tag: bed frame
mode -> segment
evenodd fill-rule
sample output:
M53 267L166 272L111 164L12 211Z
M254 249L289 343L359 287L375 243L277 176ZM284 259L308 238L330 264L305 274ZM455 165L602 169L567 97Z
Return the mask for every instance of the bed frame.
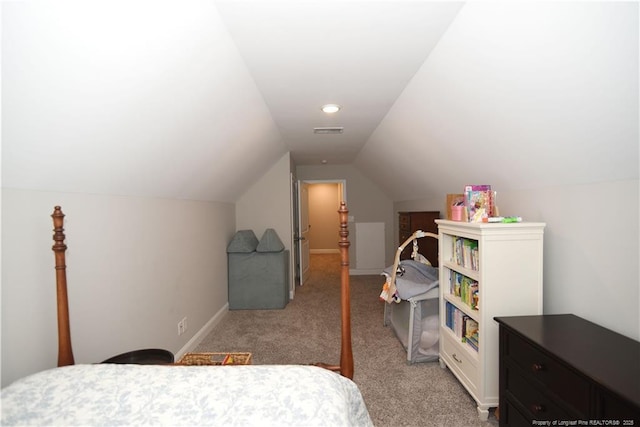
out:
M52 216L54 226L53 245L52 249L55 255L56 284L57 292L58 338L58 366L74 365L74 359L71 342L66 271L66 249L64 229L64 215L60 206L55 206ZM339 373L343 376L352 380L354 369L351 334L350 311L349 251L350 243L348 239L348 212L345 202L341 202L340 209L338 210L340 221L339 235L340 235L339 245L341 257L341 342L340 365L335 365L319 362L313 364Z

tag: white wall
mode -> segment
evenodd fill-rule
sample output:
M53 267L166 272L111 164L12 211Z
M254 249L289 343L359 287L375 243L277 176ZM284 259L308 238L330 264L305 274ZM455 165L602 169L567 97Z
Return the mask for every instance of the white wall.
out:
M286 249L291 250L291 243L292 239L291 230L290 205L291 200L290 183L290 162L289 153L286 153L269 171L252 185L236 202L236 224L237 230L250 229L254 231L259 240L267 228L273 228L281 239Z
M235 232L234 205L221 202L204 202L2 189L2 386L22 376L55 366L57 361L57 326L55 278L51 215L55 205L60 205L66 216L67 272L72 342L76 363L95 363L124 352L145 348L164 348L177 354L214 316L226 312L227 296L226 273L227 269L226 244ZM188 332L181 336L177 336L177 324L185 315L188 319Z
M640 217L639 202L640 186L637 180L538 189L526 192L509 192L501 196L501 206L513 213L524 211L531 220L546 222L544 266L544 313L572 313L633 338L640 340L640 289L638 236L640 236L639 221Z
M301 180L345 180L346 196L347 207L349 211L349 216L354 218L354 222L385 222L385 258L387 265L391 264L397 247L397 235L393 234L394 215L393 210L393 203L390 197L383 192L379 187L352 165L324 165L314 166L298 166L296 170L297 178ZM353 223L349 223L350 257L352 270L358 264L355 256L357 244Z

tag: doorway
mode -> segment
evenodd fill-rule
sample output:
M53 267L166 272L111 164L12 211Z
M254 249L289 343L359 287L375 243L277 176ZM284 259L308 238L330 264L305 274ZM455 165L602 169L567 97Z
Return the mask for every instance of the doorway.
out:
M294 243L294 264L295 268L293 286L303 286L309 274L309 262L311 253L338 253L339 227L339 219L337 212L342 201L346 201L346 180L300 180L295 182L294 189L292 196L294 208ZM296 289L292 289L292 299Z
M313 183L308 186L309 198L309 235L310 251L312 254L333 253L339 253L338 239L338 232L340 223L337 211L339 208L342 198L340 183L334 182L321 183Z

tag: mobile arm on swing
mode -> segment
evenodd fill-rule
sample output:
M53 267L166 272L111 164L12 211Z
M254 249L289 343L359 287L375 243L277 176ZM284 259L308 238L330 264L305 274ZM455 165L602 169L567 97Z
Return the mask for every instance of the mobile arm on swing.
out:
M432 237L438 239L438 235L430 232L426 232L421 230L417 230L398 247L393 265L391 281L389 285L389 294L391 298L396 292L396 278L398 267L400 260L400 256L402 252L408 244L419 238L426 237ZM416 250L412 254L412 258L416 258Z

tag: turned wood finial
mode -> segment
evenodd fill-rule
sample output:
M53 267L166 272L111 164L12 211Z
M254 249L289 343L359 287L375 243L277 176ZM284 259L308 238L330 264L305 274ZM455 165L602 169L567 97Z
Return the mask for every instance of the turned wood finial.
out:
M339 247L348 249L350 245L348 238L349 233L348 228L348 209L346 208L346 204L343 200L340 205L340 209L338 210L340 223L339 235L340 235ZM346 261L348 266L349 261L347 256L345 260L343 256L341 261Z
M66 237L64 233L63 223L65 215L63 213L60 206L55 206L54 211L52 215L54 226L54 234L53 239L55 243L52 248L55 252L66 251L67 247L64 242ZM66 268L66 266L62 265L61 268ZM56 265L56 269L58 269L58 265Z
M65 216L62 211L60 206L55 206L54 211L52 215L54 227L54 233L53 237L54 243L52 249L55 255L56 285L57 295L58 333L59 348L58 353L58 366L74 365L74 359L71 344L69 315L68 302L65 253L67 248L66 244L64 243L65 237L63 225Z

